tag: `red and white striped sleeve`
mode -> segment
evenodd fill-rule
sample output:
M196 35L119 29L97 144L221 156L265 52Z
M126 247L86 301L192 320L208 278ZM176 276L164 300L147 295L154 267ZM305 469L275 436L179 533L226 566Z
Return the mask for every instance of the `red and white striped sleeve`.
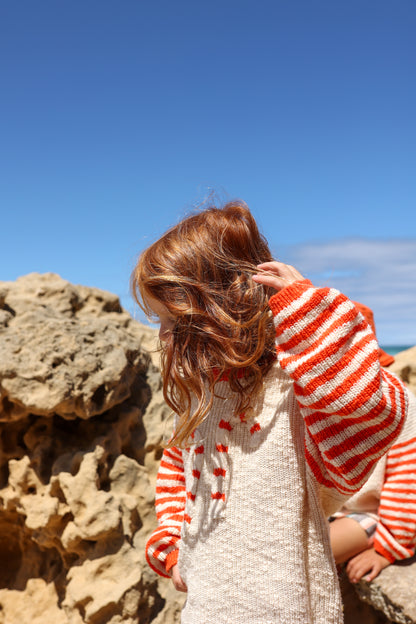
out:
M381 493L378 513L379 519L375 535L374 544L375 550L381 554L391 562L400 559L405 559L412 556L415 552L416 530L416 437L408 441L393 446L388 453L384 485Z
M362 486L375 463L389 448L399 435L407 409L407 395L403 383L380 367L377 342L367 322L351 301L337 290L326 288L315 288L309 281L305 280L290 285L274 295L269 303L275 319L277 356L281 366L293 380L295 395L306 425L305 450L307 461L318 482L345 495L350 495Z
M179 544L186 500L185 478L181 450L175 447L164 450L157 477L156 488L155 506L158 523L158 527L152 534L146 544L146 558L151 568L161 576L170 577L170 570L177 562L179 550Z
M392 562L399 559L405 559L414 555L416 543L416 397L409 392L409 414L403 431L398 441L392 446L387 455L384 483L381 492L378 512L379 520L376 531L374 545L375 550Z

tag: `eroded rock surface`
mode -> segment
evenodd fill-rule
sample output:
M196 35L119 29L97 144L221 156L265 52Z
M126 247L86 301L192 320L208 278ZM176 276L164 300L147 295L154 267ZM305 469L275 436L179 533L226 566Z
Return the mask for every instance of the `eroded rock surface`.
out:
M53 274L31 274L15 281L0 283L0 562L0 624L130 624L178 621L181 597L173 593L170 584L158 578L145 563L144 544L155 523L154 508L154 480L160 455L160 444L167 431L169 412L163 401L159 371L142 345L155 344L155 332L136 322L122 309L116 296L96 289L73 285Z
M53 274L32 274L11 282L0 283L0 624L178 624L184 595L176 593L171 583L156 576L145 562L144 545L156 522L153 505L155 479L161 452L161 440L170 433L169 411L163 401L157 355L153 351L157 333L135 321L121 308L117 296L97 289L73 285ZM363 582L355 589L343 580L347 624L416 623L413 589L416 585L416 564L388 567L371 585ZM397 355L394 368L415 391L416 387L416 348Z
M391 370L400 376L400 377L408 386L415 395L416 393L416 346L401 352L395 356L395 362L388 368Z
M341 583L345 607L345 624L385 624L392 622L399 624L414 624L416 620L416 601L415 596L416 574L416 558L398 562L385 568L373 581L369 583L363 580L353 587L348 581L345 574L342 576Z
M413 624L416 620L416 602L415 598L416 570L416 566L415 557L411 560L398 562L393 566L386 568L373 583L361 582L357 588L357 592L361 599L375 607L378 611L382 612L391 621L400 624Z
M139 333L137 326L122 309L116 296L98 290L74 286L53 274L37 275L31 274L11 283L0 283L0 305L2 309L2 331L0 369L1 388L0 418L5 421L18 420L30 414L47 415L53 413L68 419L79 418L87 419L107 411L130 397L137 370L146 370L146 358L138 348Z

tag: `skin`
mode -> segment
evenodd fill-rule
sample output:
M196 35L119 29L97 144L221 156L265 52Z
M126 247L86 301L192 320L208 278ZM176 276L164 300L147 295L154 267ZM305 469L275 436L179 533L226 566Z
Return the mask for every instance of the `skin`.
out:
M374 547L371 547L351 558L346 567L346 571L349 578L352 583L356 583L363 577L368 582L374 579L382 570L392 563L383 556L375 551Z
M375 551L374 547L367 547L367 536L363 528L352 518L344 517L346 518L339 518L330 523L330 537L331 545L336 563L340 564L348 562L345 568L349 579L351 583L357 583L363 576L368 582L376 578L380 571L389 565L390 561L380 554Z
M273 288L278 292L287 286L293 283L304 279L302 275L293 267L277 261L273 261L257 265L258 273L251 278L256 282Z
M187 587L185 583L182 579L179 572L178 565L174 565L172 568L172 581L176 590L182 592L187 592Z
M340 564L344 563L367 548L368 544L368 540L366 532L357 521L352 518L344 517L335 520L329 524L330 530L330 541L336 564Z
M285 287L297 281L305 279L294 267L276 261L263 263L257 266L258 272L251 278L256 282L274 288L277 292L281 290ZM154 314L159 318L160 324L159 337L161 341L167 341L173 328L175 323L175 319L161 302L149 296L146 302ZM172 581L176 590L183 592L187 592L187 587L179 572L178 565L174 565L171 570L172 574Z

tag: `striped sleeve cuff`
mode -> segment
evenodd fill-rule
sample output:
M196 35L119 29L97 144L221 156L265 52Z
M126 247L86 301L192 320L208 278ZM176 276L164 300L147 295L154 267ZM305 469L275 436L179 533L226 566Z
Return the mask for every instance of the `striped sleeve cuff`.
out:
M380 521L377 527L374 542L374 547L377 552L382 555L391 562L406 559L413 556L414 552L414 547L407 548L399 543L398 542L383 525Z
M165 566L166 572L170 572L172 567L177 564L179 555L179 549L176 549L169 553L166 558Z

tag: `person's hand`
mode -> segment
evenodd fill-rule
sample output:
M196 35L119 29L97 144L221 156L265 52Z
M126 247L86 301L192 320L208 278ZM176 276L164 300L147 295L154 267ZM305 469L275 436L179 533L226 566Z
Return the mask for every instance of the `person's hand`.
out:
M350 559L346 566L346 572L351 583L356 583L363 577L368 582L374 579L379 574L381 570L388 566L391 563L385 557L375 551L374 547L371 547L361 552Z
M182 579L179 572L178 566L177 564L172 567L172 581L174 585L176 590L182 592L187 592L187 587L183 580Z
M258 273L252 276L254 281L271 287L278 291L293 283L304 279L304 277L293 267L277 261L271 261L273 262L268 262L257 265Z

